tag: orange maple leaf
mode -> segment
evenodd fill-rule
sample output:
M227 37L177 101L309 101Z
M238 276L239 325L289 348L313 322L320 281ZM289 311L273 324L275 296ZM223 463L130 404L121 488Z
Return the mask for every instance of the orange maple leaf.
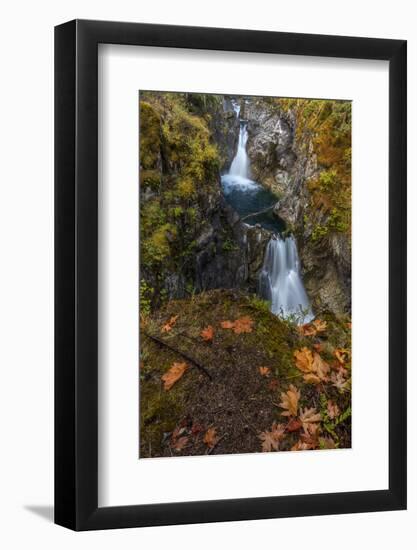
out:
M172 316L166 324L162 326L161 331L162 332L167 332L171 331L177 320L179 316L180 315L174 315L176 316Z
M298 440L296 444L295 444L291 447L291 451L298 451L307 450L311 450L312 448L311 444Z
M286 429L288 432L292 432L297 431L302 427L302 424L300 420L295 418L292 418L288 423L286 427Z
M313 366L314 359L311 350L305 347L300 350L294 351L294 355L296 362L296 367L300 370L305 373L310 373L314 371Z
M209 325L201 331L200 335L203 340L207 342L212 342L214 335L214 330L212 326L210 325Z
M270 452L273 450L278 451L279 444L283 437L285 432L285 424L278 424L274 422L272 425L271 430L262 432L257 436L262 442L262 452Z
M299 390L295 386L291 384L288 391L284 393L283 391L281 394L281 403L278 405L282 408L286 410L280 414L283 416L297 416L298 406L298 402L300 398L301 394Z
M340 415L340 410L336 403L332 402L334 401L329 400L327 403L327 412L330 419L333 419Z
M249 316L244 316L233 321L225 320L220 323L221 327L225 329L233 329L236 334L245 333L251 333L253 330L252 326L254 322Z
M188 442L188 437L186 436L181 436L183 437L179 437L172 446L175 451L180 451L184 449Z
M309 408L305 408L300 410L299 419L305 432L310 434L315 433L316 429L318 428L317 423L321 421L321 414L317 412L315 408ZM313 427L312 424L317 425Z
M296 367L304 373L304 380L309 383L317 384L322 381L326 381L330 369L329 365L325 362L317 352L313 352L305 347L300 350L295 350L294 355L296 362Z
M302 325L297 328L298 332L303 336L315 336L319 333L325 331L327 327L327 322L317 319L310 323Z
M168 391L183 375L188 368L188 364L186 362L180 363L174 362L170 368L161 378L164 383L164 390Z
M270 374L270 368L266 367L259 367L259 371L262 376L264 376L268 377Z
M319 319L317 319L312 322L312 323L317 333L326 331L327 326L327 322Z
M297 327L298 332L303 336L314 336L316 333L316 329L309 323Z
M251 333L253 329L252 330L252 326L254 322L249 316L245 316L235 320L234 332L237 334L244 333Z
M342 366L343 365L349 360L350 353L348 349L340 348L339 349L335 349L334 354L336 358Z
M329 365L325 362L317 352L314 352L313 368L313 372L323 381L327 381L327 376L330 370L330 369Z
M217 436L215 427L210 427L207 431L204 436L203 442L210 448L213 448L217 443L219 439Z

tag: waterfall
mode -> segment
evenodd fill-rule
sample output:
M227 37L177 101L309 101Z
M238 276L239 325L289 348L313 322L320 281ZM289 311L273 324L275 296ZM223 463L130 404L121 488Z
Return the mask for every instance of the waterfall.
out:
M276 217L275 222L259 216L252 216L252 220L274 233L266 248L263 267L259 277L259 293L261 297L271 302L271 313L285 318L293 317L297 323L302 324L310 322L314 317L311 306L302 281L296 242L293 236L282 239L279 234L283 227L279 227L280 222ZM248 135L246 121L240 119L240 127L237 151L231 165L229 172L221 177L222 186L225 197L241 217L258 212L261 213L266 207L273 206L277 199L271 192L258 183L250 179L250 162L246 150Z
M259 283L261 296L271 302L271 310L273 314L285 317L295 316L298 323L302 324L310 322L314 317L309 300L302 281L300 271L300 266L295 239L292 235L284 239L273 237L268 243L265 255L263 268L260 275Z
M233 110L234 110L237 119L238 118L239 120L240 112L240 105L237 101L232 99L231 101Z
M237 152L232 162L229 172L229 176L236 176L244 178L249 180L249 161L248 156L246 150L246 145L248 137L247 128L247 123L243 121L240 121L240 128L238 146Z

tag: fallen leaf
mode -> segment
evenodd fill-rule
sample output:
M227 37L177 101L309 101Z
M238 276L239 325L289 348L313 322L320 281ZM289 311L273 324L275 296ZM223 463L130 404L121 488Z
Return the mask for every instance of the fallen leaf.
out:
M329 400L327 404L327 412L330 419L333 419L340 415L340 411L338 406L333 401Z
M259 371L262 376L268 377L270 374L270 368L266 367L259 367Z
M262 442L261 449L262 447L262 452L270 452L274 450L277 451L278 449L279 441L275 440L271 432L267 431L263 432L261 432L258 437Z
M176 315L172 317L171 317L169 321L164 325L162 326L161 331L162 332L167 332L171 331L177 320L179 316L180 315Z
M317 333L323 332L326 330L327 326L327 322L319 319L317 319L312 322L312 323Z
M319 352L323 351L323 345L320 343L316 343L312 345L314 346L313 347L316 352L321 353Z
M288 423L286 427L286 430L289 432L294 432L299 430L302 426L302 424L300 420L295 418L292 418Z
M175 451L180 451L184 449L188 442L188 437L186 436L182 436L176 440L172 447Z
M180 363L174 362L170 368L161 378L164 382L164 390L168 391L183 375L188 368L188 364L184 362Z
M318 384L322 382L322 381L319 376L315 375L317 374L310 373L309 374L305 374L303 378L304 378L305 382L312 384Z
M316 335L316 330L309 322L308 324L302 325L298 327L297 328L298 332L303 336L312 336Z
M196 424L194 423L191 428L191 433L194 435L196 435L202 431L203 431L204 427L199 424Z
M350 353L349 350L342 348L338 348L340 349L335 349L334 354L336 358L342 366L343 365L349 360Z
M309 444L300 440L298 440L296 444L291 447L291 451L297 451L308 450L312 449L312 446Z
M209 325L201 331L200 335L203 340L207 342L212 342L214 335L214 330L212 326L210 325Z
M273 450L278 451L279 443L282 439L284 435L285 430L285 426L282 424L278 424L274 422L272 426L270 431L261 432L258 437L262 442L262 452L270 452Z
M205 435L203 440L206 445L210 448L212 448L215 446L219 439L216 434L216 428L213 427L208 429Z
M327 327L327 322L317 319L309 323L297 327L298 332L303 336L315 336L319 333L325 331Z
M333 386L337 388L340 391L344 391L347 387L347 381L344 377L342 373L343 372L337 371L339 372L332 372L330 380L331 380Z
M298 406L298 402L301 396L300 392L296 387L291 384L288 391L284 393L283 391L281 394L281 403L278 405L282 408L286 410L280 414L283 416L297 416Z
M321 357L317 352L313 352L305 347L300 350L296 350L294 353L296 367L304 373L304 380L309 383L317 384L321 381L327 381L330 368L329 366Z
M313 423L321 422L321 414L317 412L315 408L304 408L304 410L300 410L299 419L301 421L304 431L311 434L316 429L309 426Z
M221 327L225 329L233 329L236 334L245 333L249 333L253 331L252 326L254 322L249 316L245 316L235 320L234 322L226 320L220 323Z
M327 381L327 376L330 370L330 369L329 365L325 362L317 352L314 353L314 358L312 368L313 372L323 381Z
M321 449L335 449L336 447L334 440L329 436L324 436L319 438L319 445Z
M314 361L312 352L308 348L304 347L300 350L294 351L294 355L296 362L296 367L303 372L307 373L312 372L313 368L313 361Z
M171 439L174 443L176 439L177 439L185 432L185 428L180 426L177 426L173 431L171 435Z
M252 326L254 322L249 316L244 316L244 317L237 319L236 320L234 324L235 325L233 330L236 334L245 333L251 333L253 329L252 330Z

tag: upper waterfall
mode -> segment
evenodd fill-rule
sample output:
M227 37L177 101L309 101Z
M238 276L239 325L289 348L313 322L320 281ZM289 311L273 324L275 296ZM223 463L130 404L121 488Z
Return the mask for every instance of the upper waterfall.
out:
M237 152L233 160L229 171L229 175L234 176L239 176L243 178L249 179L250 176L249 171L249 159L246 151L246 147L248 136L247 127L247 123L243 121L240 121L240 128Z

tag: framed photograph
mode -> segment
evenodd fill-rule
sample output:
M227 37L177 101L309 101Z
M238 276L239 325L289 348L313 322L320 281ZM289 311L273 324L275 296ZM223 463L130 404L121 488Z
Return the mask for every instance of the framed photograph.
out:
M76 20L55 28L55 253L56 257L55 422L55 523L76 530L83 530L393 510L406 508L406 41L394 40Z

